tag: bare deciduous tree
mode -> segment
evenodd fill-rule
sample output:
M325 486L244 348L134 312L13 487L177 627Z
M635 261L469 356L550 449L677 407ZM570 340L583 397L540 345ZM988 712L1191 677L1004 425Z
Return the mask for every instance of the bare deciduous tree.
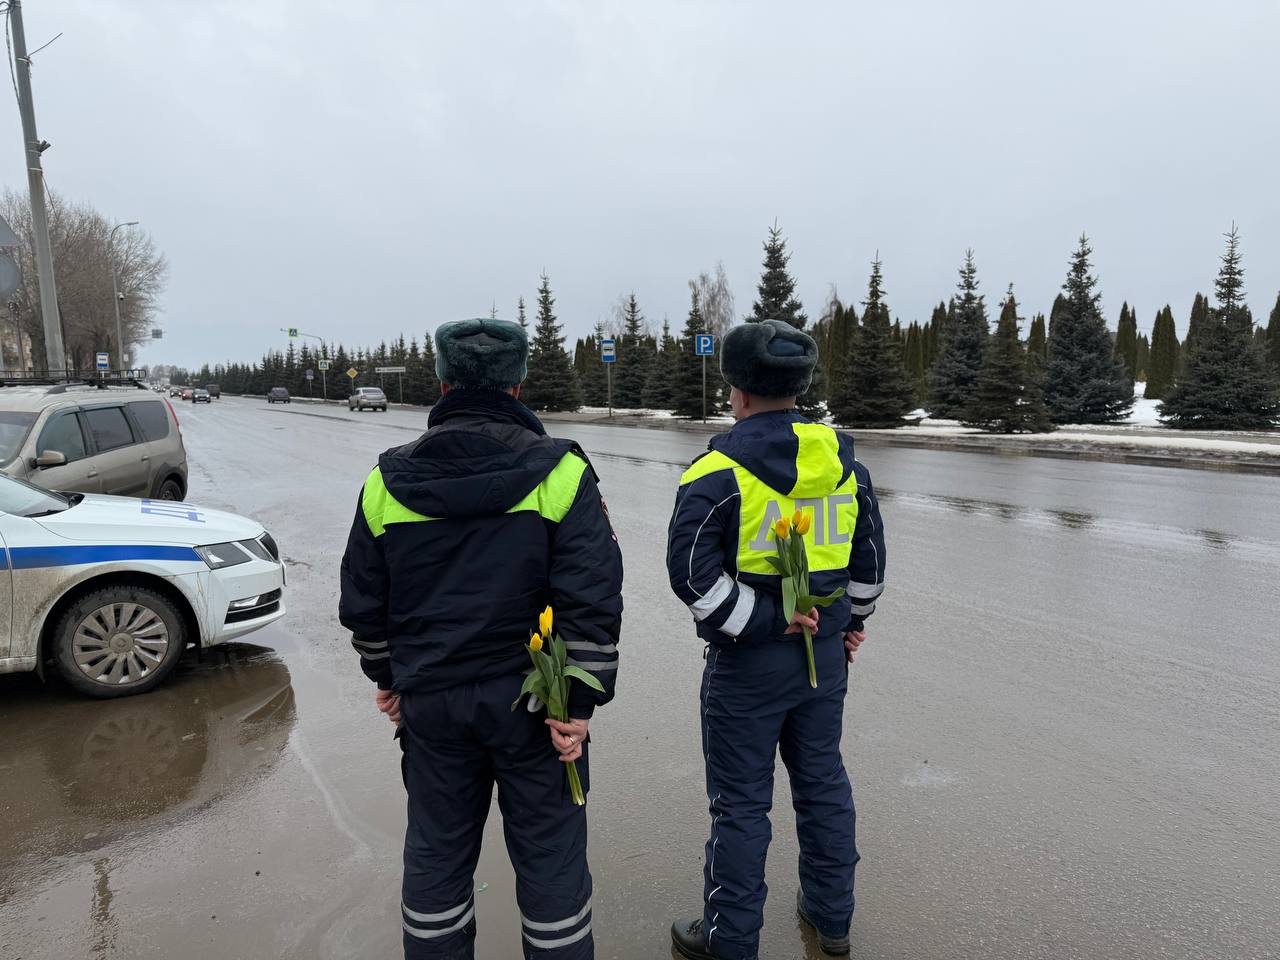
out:
M701 310L709 332L721 337L737 322L734 298L722 262L717 262L713 275L705 271L689 282L690 288L698 294Z
M68 202L56 195L49 196L50 235L64 341L70 369L92 370L95 351L108 350L115 356L115 315L112 290L112 259L114 254L120 300L121 322L126 351L134 354L136 345L150 338L168 272L168 263L146 231L136 228L119 230L109 244L114 223L88 204ZM43 366L44 339L29 206L25 195L8 189L0 197L0 209L22 243L16 253L23 280L12 300L21 334L24 357L19 366L34 357L36 366ZM15 354L13 323L4 324L5 366Z

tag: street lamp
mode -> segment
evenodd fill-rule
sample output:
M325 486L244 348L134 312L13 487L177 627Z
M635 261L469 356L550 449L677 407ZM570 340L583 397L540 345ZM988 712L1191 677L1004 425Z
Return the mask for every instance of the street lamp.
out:
M113 242L115 232L121 228L138 225L139 221L127 221L114 226L109 235L108 246L111 263L113 287L113 303L115 315L117 358L117 372L125 370L120 307L120 301L122 297L118 289L117 271L115 259Z

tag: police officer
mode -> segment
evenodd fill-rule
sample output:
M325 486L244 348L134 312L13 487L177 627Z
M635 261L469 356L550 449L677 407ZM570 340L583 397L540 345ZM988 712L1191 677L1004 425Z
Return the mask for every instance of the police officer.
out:
M442 399L431 409L428 431L407 445L384 452L363 486L341 569L340 621L352 631L362 670L377 686L376 705L397 724L408 803L401 913L405 958L472 958L476 928L473 877L495 782L522 920L524 958L582 960L594 956L585 808L572 804L563 761L576 759L584 787L588 785L586 738L593 710L614 696L622 604L622 562L591 465L576 443L549 438L540 422L518 399L527 371L528 338L520 324L477 318L444 324L435 334ZM512 711L530 662L524 646L546 605L551 605L572 663L591 672L605 687L602 695L579 683L570 684L569 724L546 721L537 704Z
M770 320L733 328L723 340L721 363L736 421L682 477L669 532L668 563L671 587L696 618L698 636L708 643L701 693L702 737L712 827L705 851L703 913L697 918L672 925L673 945L684 958L746 960L757 956L766 890L764 871L769 839L775 756L780 751L790 779L800 847L798 915L816 930L821 948L831 955L848 954L856 851L854 805L840 747L848 662L864 638L863 623L883 589L885 550L877 503L866 468L855 459L852 439L795 412L795 398L808 389L818 357L814 340L784 322ZM845 588L847 596L823 610L795 614L782 610L781 579L765 558L775 555L774 524L798 510L810 516L811 528L804 536L814 596ZM812 627L817 687L810 686L801 628Z

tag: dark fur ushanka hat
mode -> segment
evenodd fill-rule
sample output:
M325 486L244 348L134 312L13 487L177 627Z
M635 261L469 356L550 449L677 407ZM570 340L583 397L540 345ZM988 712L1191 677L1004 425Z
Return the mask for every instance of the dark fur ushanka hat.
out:
M526 332L517 322L495 319L469 319L444 323L436 330L436 372L440 381L456 388L508 389L522 383L527 375L528 341Z
M818 360L816 343L810 336L782 321L766 320L761 322L745 323L731 329L724 338L721 350L721 368L725 381L751 395L767 398L783 398L803 395L808 389Z

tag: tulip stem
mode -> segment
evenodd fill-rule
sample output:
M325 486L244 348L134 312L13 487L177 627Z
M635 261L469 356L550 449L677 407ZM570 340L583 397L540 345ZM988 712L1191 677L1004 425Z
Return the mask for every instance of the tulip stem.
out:
M567 771L571 794L574 803L580 806L585 804L585 797L576 767L576 761L570 761L567 765Z
M809 628L804 627L803 631L809 676L809 680L811 688L817 688L816 672L813 649L812 634Z

